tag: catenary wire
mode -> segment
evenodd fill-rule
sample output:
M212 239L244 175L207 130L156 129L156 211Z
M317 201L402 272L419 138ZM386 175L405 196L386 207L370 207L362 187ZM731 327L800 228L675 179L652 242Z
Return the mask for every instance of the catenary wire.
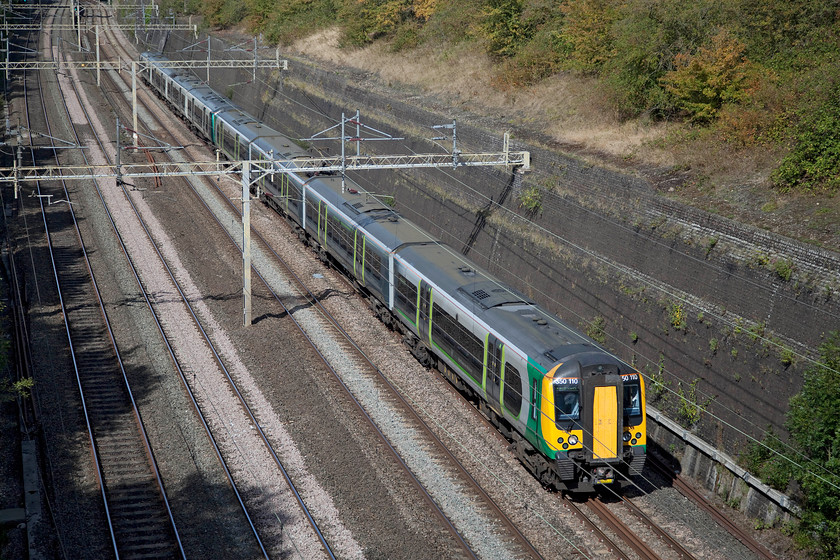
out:
M701 408L702 413L707 414L728 426L735 429L739 433L792 463L803 469L802 465L795 462L748 434L742 430L736 428L730 423L708 411ZM546 232L552 236L580 251L593 257L610 266L615 266L596 254L585 249L577 246L551 232ZM663 387L674 396L683 401L693 406L698 406L697 403L691 401L681 394L668 386ZM659 287L656 288L695 309L696 306L681 296L672 293ZM316 109L308 108L303 104L294 100L290 100L300 106L314 112L319 115L325 118L330 119L334 122L339 122L326 115L320 108ZM536 289L536 291L551 301L570 312L574 313L580 320L584 318L570 310L560 302L556 301L548 295ZM284 93L268 82L260 78L259 82L271 88L275 94L279 94L289 99ZM825 365L807 356L794 352L797 356L804 360L809 361L819 366L826 367ZM726 320L721 317L713 315L729 326L735 328L741 327L738 323ZM780 346L778 342L763 336L756 337L763 340L768 344ZM514 213L518 218L527 222L534 226L546 231L546 230L533 222ZM641 276L637 275L636 279L644 284L653 286L648 280ZM667 369L663 369L681 382L683 381L680 376ZM807 459L806 457L782 441L781 443L797 454ZM467 188L469 187L454 177L443 171L451 180L459 182ZM657 363L652 358L641 356L649 364ZM702 395L709 398L711 403L714 397L702 391L699 391ZM736 412L716 402L716 406L720 406L734 414ZM620 345L629 349L629 346L611 336ZM307 94L307 98L314 106L316 102L310 98ZM471 189L477 196L486 196ZM646 377L650 376L640 371L639 373ZM744 419L750 424L757 428L751 421ZM708 266L712 264L698 260ZM767 433L764 429L758 429L763 433ZM829 474L833 475L835 474L823 469ZM631 229L621 225L621 227L629 230ZM591 211L584 208L587 213ZM639 234L633 230L634 235ZM825 482L833 485L830 481ZM425 220L425 217L421 216L420 217ZM490 202L495 204L491 199ZM488 171L482 170L486 173Z

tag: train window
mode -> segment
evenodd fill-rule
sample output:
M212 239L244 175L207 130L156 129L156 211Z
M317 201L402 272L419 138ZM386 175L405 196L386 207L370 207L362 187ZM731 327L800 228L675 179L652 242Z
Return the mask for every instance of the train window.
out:
M642 412L641 411L641 389L639 381L629 381L625 379L624 384L623 400L624 412L624 416L629 419L633 417L639 417L639 420L634 422L628 422L632 425L639 423Z
M401 274L397 274L396 299L395 304L397 308L405 313L411 323L415 322L417 307L417 286L409 281Z
M202 125L206 135L207 136L212 138L212 121L209 110L205 108L204 114L203 125Z
M451 324L453 321L450 315L434 302L432 310L432 339L438 346L448 354L452 355L454 346L454 341L449 332L453 330Z
M382 261L379 253L375 250L371 244L366 244L365 247L364 263L366 284L371 285L371 284L379 290L381 290L382 282Z
M351 255L353 250L353 233L350 227L348 226L342 221L331 215L328 218L329 225L328 230L328 237L347 255Z
M481 376L481 371L483 364L483 344L479 339L469 332L454 318L435 303L433 303L432 322L433 340L445 351L474 379L478 381Z
M224 149L230 157L234 157L236 144L236 140L238 137L234 131L230 128L226 126L224 132L224 140L223 147Z
M521 375L517 368L506 362L504 372L504 393L503 397L505 409L517 418L520 412L522 402L521 385Z
M192 118L193 122L200 123L201 119L202 108L199 103L191 103L192 109Z
M576 386L571 387L562 385L555 385L554 393L555 401L555 419L557 422L570 421L577 421L580 417L580 400L579 391Z
M318 230L318 209L319 201L311 196L307 197L306 211L307 223L306 221L307 228L316 231Z
M287 188L286 195L289 199L289 204L294 210L294 214L297 215L302 199L301 191L297 184L290 180L287 174L281 174L281 180Z

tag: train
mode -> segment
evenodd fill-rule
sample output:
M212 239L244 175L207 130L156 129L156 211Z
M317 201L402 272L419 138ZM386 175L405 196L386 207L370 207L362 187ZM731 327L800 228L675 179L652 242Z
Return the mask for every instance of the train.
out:
M520 462L547 487L570 493L587 493L605 485L625 486L644 467L647 445L644 379L638 371L541 306L429 234L351 180L333 174L293 172L295 167L304 167L312 154L292 139L256 120L195 76L160 65L166 58L160 54L148 52L141 54L141 77L185 122L231 160L267 160L279 171L261 179L254 187L258 196L288 220L300 239L312 247L323 260L341 269L368 301L372 309L386 325L400 333L414 357L427 367L435 367L503 433Z

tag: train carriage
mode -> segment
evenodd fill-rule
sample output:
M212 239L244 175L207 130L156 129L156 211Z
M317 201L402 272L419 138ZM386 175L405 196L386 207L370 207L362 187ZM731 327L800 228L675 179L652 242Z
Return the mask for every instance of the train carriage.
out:
M641 471L646 455L646 426L642 375L574 329L395 212L354 183L329 174L306 175L280 171L310 156L289 138L253 119L198 79L153 64L164 58L145 52L143 59L151 62L147 77L149 84L214 145L231 159L273 160L278 172L261 178L256 191L293 223L300 237L352 277L386 325L401 331L413 355L424 364L436 366L452 383L476 402L480 410L509 438L519 459L544 483L568 491L590 491L598 484L629 481L630 474Z

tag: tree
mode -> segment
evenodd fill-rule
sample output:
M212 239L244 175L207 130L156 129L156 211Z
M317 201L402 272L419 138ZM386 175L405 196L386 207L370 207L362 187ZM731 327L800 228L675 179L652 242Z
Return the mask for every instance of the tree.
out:
M739 40L724 30L713 37L708 45L701 46L696 53L678 53L674 59L675 69L667 73L661 80L667 91L676 97L678 109L685 111L694 122L708 122L714 119L723 104L737 102L743 100L749 64L743 55L745 47Z
M686 2L679 0L625 0L619 7L615 22L612 26L614 55L605 63L601 73L614 91L615 102L620 114L624 116L635 116L641 113L647 113L653 116L667 116L672 110L669 98L660 80L666 74L675 68L675 59L678 53L691 53L697 51L719 27L721 14L720 2L713 0Z
M596 72L610 59L615 55L615 49L613 43L612 27L618 14L615 3L608 0L581 0L577 1L565 0L561 5L561 10L564 16L564 21L562 37L570 45L569 66L574 69L589 72Z
M801 485L805 496L802 516L798 532L800 543L810 543L812 538L822 558L840 560L840 413L840 331L833 331L820 347L821 361L807 370L804 375L804 384L801 392L791 399L787 422L792 440L811 462L799 468L796 477Z
M488 42L488 52L493 55L502 58L514 56L522 45L531 37L533 29L522 19L523 0L489 0L487 7L484 12L482 29Z
M777 187L785 191L796 189L808 191L823 191L834 193L840 190L840 128L840 81L826 97L824 101L805 113L796 128L793 149L782 161L773 174L773 179Z

